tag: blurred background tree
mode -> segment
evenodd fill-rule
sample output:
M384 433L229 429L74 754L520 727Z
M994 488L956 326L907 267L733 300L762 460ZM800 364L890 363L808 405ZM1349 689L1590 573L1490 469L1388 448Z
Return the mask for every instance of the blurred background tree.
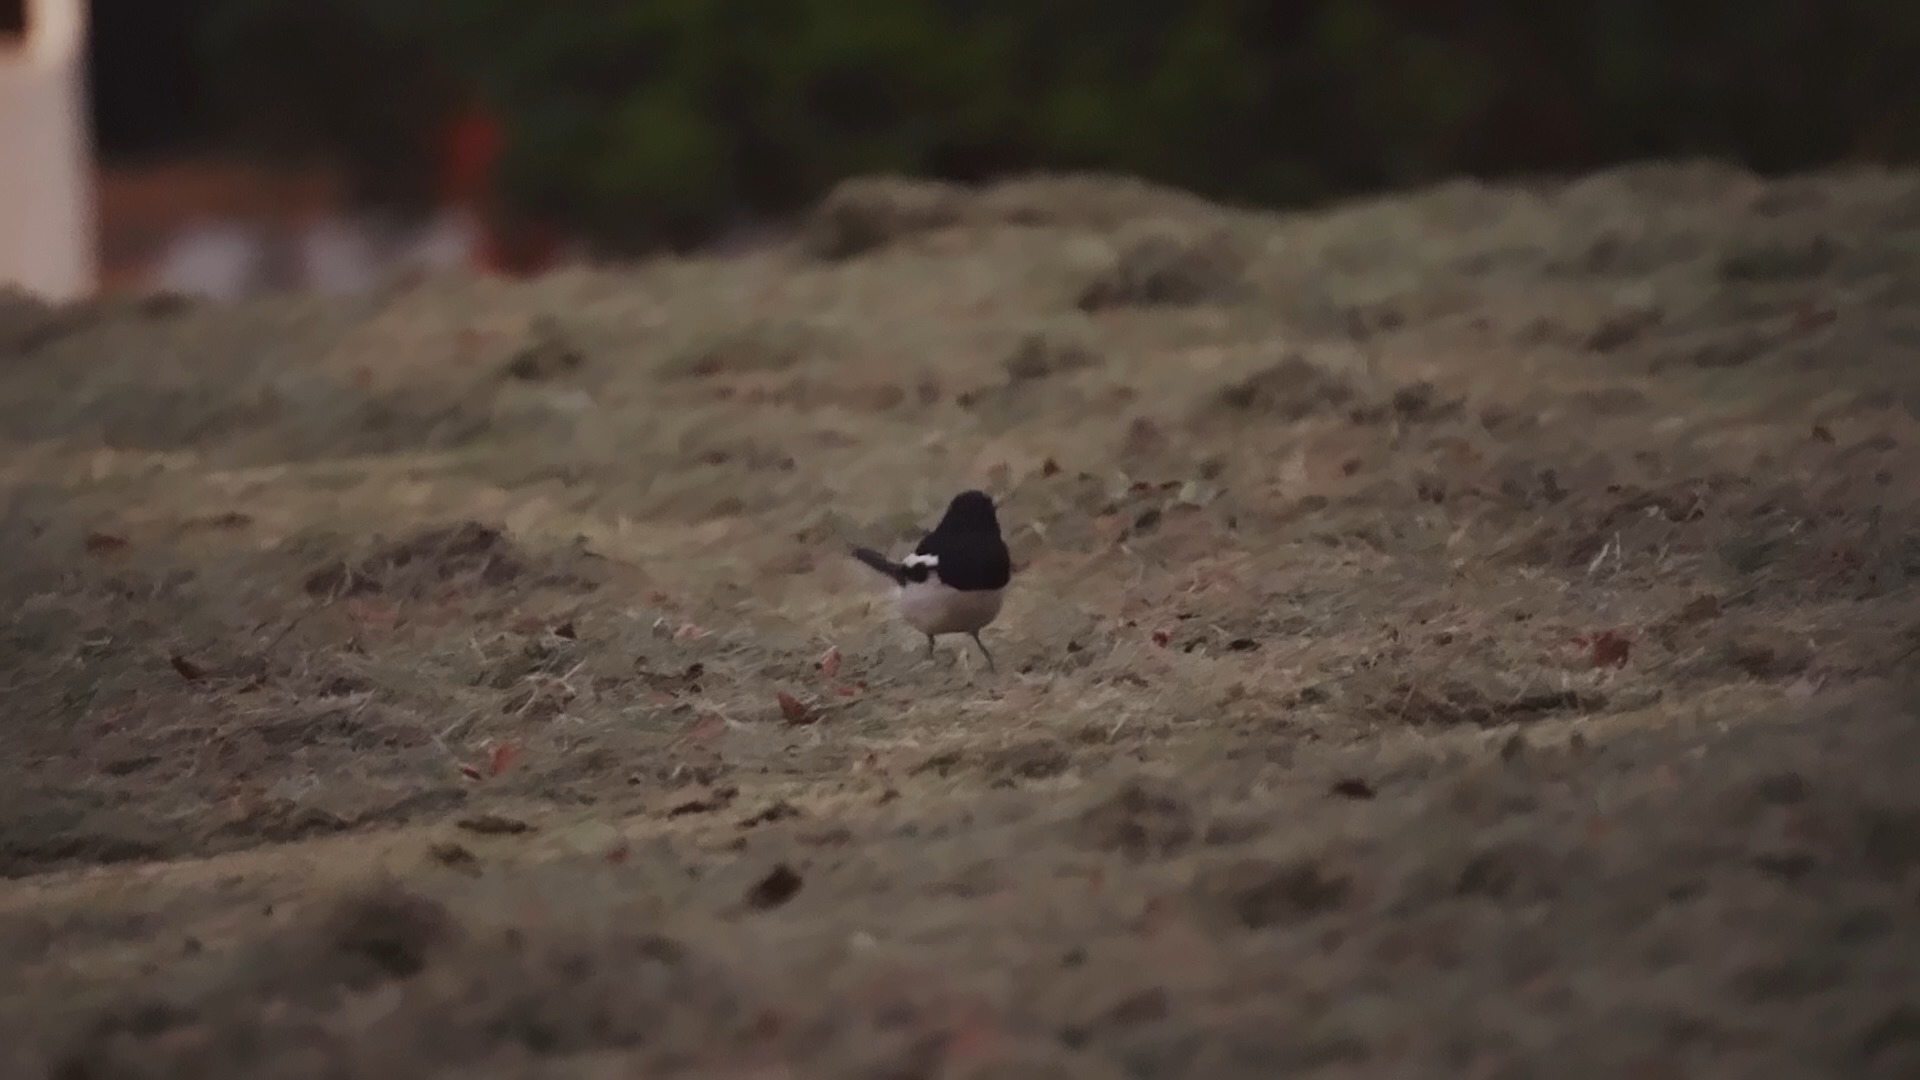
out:
M778 215L805 205L843 176L883 170L971 181L1035 167L1126 171L1228 200L1295 204L1463 173L1490 175L1585 169L1636 157L1714 154L1773 171L1849 159L1914 160L1920 149L1920 5L1883 0L1425 0L1098 0L559 0L204 0L197 61L218 132L237 145L284 154L321 152L350 164L370 201L417 199L445 119L472 94L501 121L507 139L497 182L508 205L580 232L611 252L700 240L741 215Z

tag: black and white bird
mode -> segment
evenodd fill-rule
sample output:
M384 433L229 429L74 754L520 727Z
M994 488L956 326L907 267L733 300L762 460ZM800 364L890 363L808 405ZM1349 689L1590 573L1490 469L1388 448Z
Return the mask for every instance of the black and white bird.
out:
M1011 578L1011 558L1001 532L993 500L981 490L966 490L954 497L937 525L921 539L912 552L896 563L870 548L854 547L851 554L860 562L891 579L896 587L896 606L905 621L928 638L928 656L932 656L936 635L965 633L975 641L992 671L995 662L978 634L998 616Z

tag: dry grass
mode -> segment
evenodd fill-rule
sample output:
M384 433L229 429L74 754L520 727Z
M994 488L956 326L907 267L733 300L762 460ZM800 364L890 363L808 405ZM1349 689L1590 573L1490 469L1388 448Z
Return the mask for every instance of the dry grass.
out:
M286 300L221 311L181 301L0 308L6 622L0 647L9 729L0 774L0 1042L19 1076L791 1076L1754 1075L1759 1071L1908 1075L1920 1060L1916 711L1906 678L1919 648L1914 344L1920 323L1920 176L1869 171L1767 182L1714 166L1665 164L1523 191L1463 184L1306 215L1266 216L1102 177L1035 178L980 192L871 179L838 192L792 246L749 256L564 273L527 285L434 279L364 302ZM1001 673L950 647L929 664L844 545L902 543L964 485L994 492L1016 550L1017 590L990 638Z

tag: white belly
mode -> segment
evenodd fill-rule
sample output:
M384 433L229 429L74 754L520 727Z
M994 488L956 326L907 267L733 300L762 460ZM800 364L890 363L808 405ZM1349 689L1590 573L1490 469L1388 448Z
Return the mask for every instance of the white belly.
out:
M908 583L900 588L897 598L899 611L905 620L922 633L932 635L976 632L991 623L1001 610L1004 590L959 591L931 578L927 581Z

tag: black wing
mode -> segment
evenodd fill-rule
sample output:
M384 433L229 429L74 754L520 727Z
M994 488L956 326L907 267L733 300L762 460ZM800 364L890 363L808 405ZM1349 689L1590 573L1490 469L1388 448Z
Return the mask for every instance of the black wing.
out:
M1010 584L1011 562L1009 551L998 535L977 533L944 534L937 529L921 540L915 550L915 554L935 556L938 561L935 571L942 582L953 588L965 591L1001 589Z

